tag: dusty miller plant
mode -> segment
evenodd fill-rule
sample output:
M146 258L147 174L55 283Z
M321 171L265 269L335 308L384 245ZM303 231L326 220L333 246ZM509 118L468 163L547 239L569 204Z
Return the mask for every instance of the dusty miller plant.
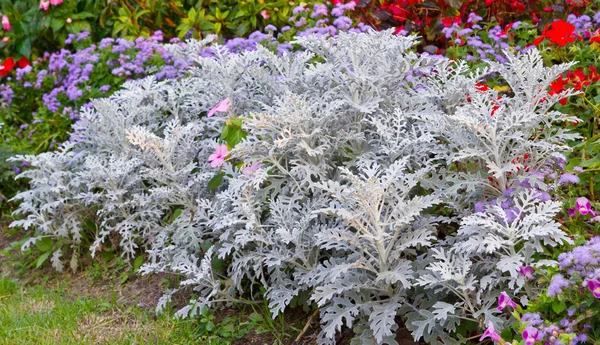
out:
M158 82L152 78L128 83L111 98L98 100L75 127L71 140L57 152L19 158L37 167L22 175L31 179L31 189L18 195L25 218L12 224L34 229L42 236L58 239L53 264L61 270L64 245L78 252L86 220L93 219L97 225L90 252L101 251L108 238L117 238L122 254L130 258L144 250L149 254L142 273L167 272L183 275L182 286L192 286L198 296L178 314L194 316L204 307L244 302L249 293L246 281L259 282L265 289L270 308L275 316L297 301L319 307L322 327L319 344L335 344L335 335L345 326L355 329L353 344L395 344L396 317L400 314L416 339L423 338L430 343L461 343L456 327L466 319L481 325L506 323L493 306L501 290L512 288L525 299L533 294L515 270L531 262L533 253L568 240L553 219L561 203L539 200L534 191L520 186L528 171L538 169L555 153L565 151L573 135L552 124L570 119L550 109L553 103L569 94L549 95L546 86L570 65L544 67L536 50L517 56L507 53L509 63L473 72L467 64L413 53L416 37L401 37L387 31L296 39L300 52L279 57L264 48L234 55L217 45L209 45L212 57L200 57L211 40L166 46L175 54L195 58L195 66L180 80ZM209 157L220 143L221 127L235 120L241 122L245 138L229 150L226 162L218 168L210 167ZM483 212L473 213L475 200L503 198L509 188L516 219L508 219L505 210L490 203ZM501 96L493 90L482 90L478 83L492 72L502 77L513 91ZM208 118L207 111L226 98L232 108ZM217 174L223 178L218 186L207 187ZM175 290L167 292L158 307L163 307ZM228 263L223 269L214 263Z

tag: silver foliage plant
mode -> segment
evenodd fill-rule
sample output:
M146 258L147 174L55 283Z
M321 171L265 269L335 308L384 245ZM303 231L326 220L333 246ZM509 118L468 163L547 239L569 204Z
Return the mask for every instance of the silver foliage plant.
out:
M561 207L558 201L541 201L537 194L546 188L542 181L526 188L522 182L559 152L567 151L566 142L576 137L553 123L574 120L550 109L555 102L571 94L548 95L548 84L571 65L544 67L536 49L517 56L507 51L508 64L490 63L487 69L472 72L466 63L413 53L417 38L372 31L364 34L340 34L335 37L301 37L294 42L302 51L279 57L265 48L234 55L209 40L166 46L176 55L194 56L195 65L184 79L159 82L151 78L126 84L111 98L94 100L94 109L85 111L70 140L57 152L14 158L28 161L36 168L21 174L31 180L31 189L16 196L22 218L11 225L34 229L43 237L50 237L77 252L84 236L93 236L92 256L110 241L116 241L124 256L131 257L143 250L150 256L141 273L168 272L183 275L181 286L192 286L198 296L178 314L194 316L201 308L243 302L248 281L261 283L274 316L286 309L295 300L318 305L322 327L319 344L335 344L335 335L345 326L355 329L353 344L393 344L399 314L414 337L432 343L454 344L462 341L455 331L462 320L471 320L483 327L491 321L499 328L508 322L495 307L497 297L503 289L519 296L524 304L535 292L518 273L519 267L532 263L534 253L569 240L553 219ZM215 152L223 125L234 118L241 119L246 138L230 150L227 160L220 168L211 167L208 157ZM512 91L501 95L477 84L493 72L506 81ZM473 212L475 201L511 199L513 217L498 203L489 202L482 212ZM231 109L207 118L206 113L223 99L230 99ZM219 169L225 175L218 189L207 187ZM60 270L64 248L58 246L51 262ZM83 234L85 221L95 221L95 234ZM163 307L175 290L167 292L158 307ZM208 46L213 57L199 57ZM226 262L225 270L217 269L214 262Z

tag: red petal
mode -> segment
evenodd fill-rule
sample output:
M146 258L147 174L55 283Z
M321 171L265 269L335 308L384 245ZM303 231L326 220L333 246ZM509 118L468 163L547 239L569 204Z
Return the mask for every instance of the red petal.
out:
M17 62L17 66L20 68L24 68L31 65L28 59L24 56L22 56Z

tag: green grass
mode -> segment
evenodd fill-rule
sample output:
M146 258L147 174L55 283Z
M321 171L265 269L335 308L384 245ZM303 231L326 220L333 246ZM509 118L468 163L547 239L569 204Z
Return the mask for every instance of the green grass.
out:
M0 278L0 345L44 344L77 345L90 344L220 344L221 340L214 341L198 334L198 326L194 321L175 319L165 315L154 319L147 312L135 307L123 307L100 300L82 298L74 300L65 296L62 286L51 289L42 286L26 287L17 281L6 278Z

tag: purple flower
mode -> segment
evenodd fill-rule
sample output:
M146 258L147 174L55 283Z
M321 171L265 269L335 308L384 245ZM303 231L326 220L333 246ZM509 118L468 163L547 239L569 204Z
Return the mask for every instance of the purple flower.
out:
M15 174L19 174L21 171L21 169L19 167L15 167L14 169L13 167L13 171Z
M513 308L517 307L516 303L505 293L507 292L502 292L498 300L498 305L497 309L500 311L509 306Z
M534 280L535 278L533 275L533 271L534 271L532 266L524 266L519 269L520 274L524 275L527 279Z
M593 294L596 298L600 298L600 281L596 280L598 279L588 280L588 287L589 289Z
M491 321L488 323L488 327L480 338L479 341L481 341L484 339L489 337L491 339L495 342L501 342L501 339L499 335L495 330L492 322Z
M485 207L484 203L480 202L477 202L474 207L476 213L481 213L485 211Z
M263 29L268 32L270 31L273 32L277 31L277 29L274 25L270 24L268 25Z
M562 289L569 286L570 282L564 278L564 276L560 274L556 274L552 279L549 285L547 295L550 297L554 297L562 293Z
M558 182L562 185L563 184L571 183L576 184L580 182L580 181L579 177L571 173L565 173L561 175Z
M292 12L294 15L298 14L307 10L304 6L300 5L296 7L292 10Z
M522 333L523 340L525 341L525 345L532 345L538 340L539 336L539 330L531 327L527 327Z
M315 4L313 7L313 13L311 14L311 18L315 18L319 16L327 16L328 14L328 9L326 5L322 4Z

